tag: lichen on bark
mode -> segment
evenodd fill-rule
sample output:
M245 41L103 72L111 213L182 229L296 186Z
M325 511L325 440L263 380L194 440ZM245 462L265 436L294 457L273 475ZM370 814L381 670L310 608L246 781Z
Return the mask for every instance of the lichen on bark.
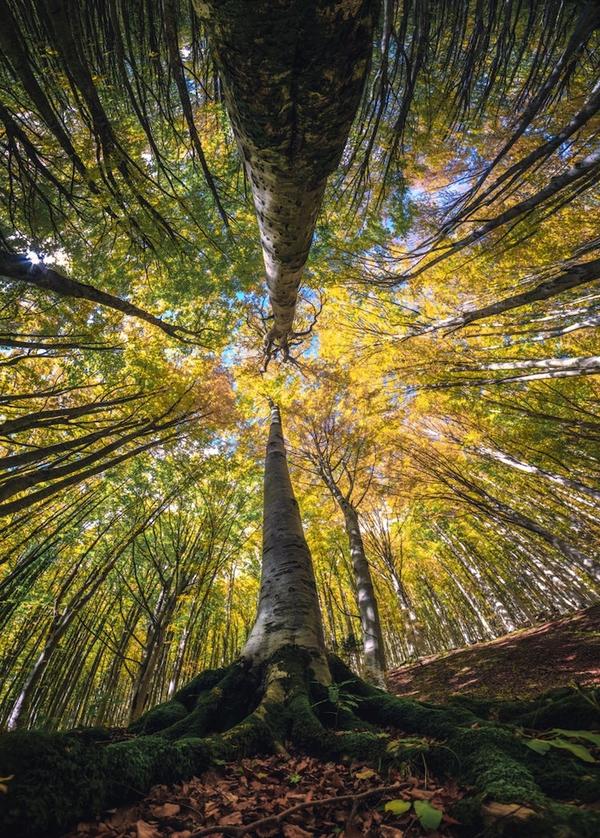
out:
M333 3L323 0L290 3L285 0L254 0L250 7L235 0L195 0L196 11L205 26L223 85L225 102L252 191L260 235L269 297L273 316L267 336L267 356L276 351L287 357L301 278L308 255L328 176L337 168L362 94L370 59L373 32L379 8L379 0L355 0Z

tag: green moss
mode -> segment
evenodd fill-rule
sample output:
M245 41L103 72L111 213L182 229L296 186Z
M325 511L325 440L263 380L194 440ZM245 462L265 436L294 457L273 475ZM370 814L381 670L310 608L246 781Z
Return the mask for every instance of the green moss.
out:
M584 803L591 803L600 799L600 769L596 766L590 765L574 758L569 759L566 755L550 752L538 758L535 773L536 779L540 787L546 795L561 800L571 800L576 799Z
M71 821L100 811L106 804L106 766L104 749L97 744L87 742L77 735L19 731L0 736L0 776L15 776L8 783L8 792L0 795L0 822L6 835L29 837L51 836L67 826Z
M534 699L524 700L483 699L473 696L463 695L451 697L449 704L467 709L482 719L491 719L518 724L525 727L541 730L557 727L585 729L600 729L600 690L580 689L565 687L547 692Z
M183 717L178 719L168 727L160 729L160 735L172 741L190 736L199 737L209 733L225 731L233 727L246 717L255 707L258 701L257 689L258 680L256 675L249 672L247 666L241 662L237 662L225 670L223 677L215 684L212 678L203 684L212 682L213 686L209 689L201 692L194 702L193 709ZM192 692L183 697L190 703Z
M554 727L560 727L570 729L600 729L600 690L590 690L582 691L573 689L550 692L531 702L524 703L521 707L500 710L499 719L509 721L526 727L542 730Z
M186 779L203 770L211 763L211 747L201 739L184 739L175 743L166 742L162 737L154 735L141 737L112 744L105 749L107 776L109 780L107 792L111 805L126 801L144 793L153 785L160 783L167 784Z
M176 693L171 700L156 706L145 713L128 728L129 732L136 733L152 734L170 727L183 719L196 707L198 700L203 694L212 689L225 678L231 667L220 669L208 670L198 675Z
M583 728L596 711L592 694L567 689L524 702L458 700L445 707L396 698L363 682L335 658L331 664L332 676L343 687L342 698L314 679L310 654L292 646L280 650L264 667L254 672L241 663L201 675L177 693L174 699L147 712L132 729L146 734L115 741L121 733L99 728L56 734L21 732L0 736L0 776L14 775L8 794L0 796L0 824L8 834L26 837L51 836L67 829L73 821L144 794L154 783L169 784L199 773L213 762L269 751L291 739L299 748L325 759L358 759L370 762L378 769L415 759L425 752L427 764L438 776L451 776L472 792L461 804L457 815L471 835L485 829L485 834L583 836L600 834L600 814L558 801L592 802L600 793L599 765L583 763L569 754L553 750L543 756L527 748L523 740L523 720L543 725ZM538 811L534 821L484 824L480 814L482 801L521 803ZM402 732L392 740L380 731L382 725ZM276 679L269 700L261 700L273 674ZM510 719L511 724L485 720L481 717ZM419 741L407 741L403 734L420 736ZM583 718L579 710L588 706L591 713ZM272 698L282 689L284 701Z
M172 700L158 705L147 712L127 729L132 733L149 734L155 733L173 725L187 716L189 712L181 701Z
M203 671L174 694L173 700L181 703L189 712L193 709L199 696L204 692L211 689L223 679L227 673L230 667Z
M406 732L424 734L442 741L427 752L427 763L436 773L453 777L472 791L453 814L464 824L468 834L540 836L590 836L600 834L600 814L555 800L597 800L600 783L598 766L580 762L568 754L553 752L542 756L527 748L519 733L523 726L541 729L557 726L568 728L597 727L597 706L590 691L563 689L549 693L533 701L515 702L459 698L443 707L394 697L374 689L357 678L337 659L331 661L332 674L337 681L351 681L349 687L360 699L356 712L374 724L389 725ZM523 821L504 819L484 823L481 816L481 804L487 800L502 803L520 803L537 811L536 817ZM509 724L484 719L504 719Z
M218 737L213 737L213 747L220 749L221 758L232 759L263 752L272 752L275 743L272 726L267 721L252 714L235 727Z
M494 838L597 838L599 822L597 813L586 811L570 805L549 803L543 810L523 820L509 817L486 817L482 815L482 796L474 796L462 800L453 807L450 814L461 822L461 834Z

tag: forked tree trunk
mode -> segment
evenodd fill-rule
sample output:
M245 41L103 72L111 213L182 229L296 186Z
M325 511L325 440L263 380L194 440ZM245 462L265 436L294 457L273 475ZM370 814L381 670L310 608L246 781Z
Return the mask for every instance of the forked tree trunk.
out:
M325 648L323 628L311 555L304 535L299 509L291 483L279 409L273 405L266 454L264 476L263 547L262 572L257 617L241 656L258 665L267 660L280 648L291 645L309 651L313 673L326 684L330 679Z
M347 0L338 4L327 0L257 0L251 4L237 0L195 0L196 11L205 24L223 86L225 103L250 182L257 216L273 319L267 343L281 347L285 353L294 318L298 289L310 246L327 179L339 163L361 96L370 60L373 30L379 4L376 0Z

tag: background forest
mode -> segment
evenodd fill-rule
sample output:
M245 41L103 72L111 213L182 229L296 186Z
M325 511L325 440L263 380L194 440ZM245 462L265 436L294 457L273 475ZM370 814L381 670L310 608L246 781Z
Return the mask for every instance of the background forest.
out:
M252 197L202 28L190 23L188 5L165 0L160 25L122 3L45 3L0 3L0 528L0 723L5 726L125 725L202 671L236 659L253 624L260 577L261 479L269 398L280 404L290 451L290 468L314 562L328 646L360 671L364 628L358 594L371 584L379 613L387 667L486 638L594 603L598 599L599 481L598 344L600 255L598 42L594 4L532 3L530 13L493 14L497 4L428 4L387 4L364 94L339 167L329 179L302 285L293 335L285 346L268 344L269 305ZM350 549L351 521L360 527L367 569Z

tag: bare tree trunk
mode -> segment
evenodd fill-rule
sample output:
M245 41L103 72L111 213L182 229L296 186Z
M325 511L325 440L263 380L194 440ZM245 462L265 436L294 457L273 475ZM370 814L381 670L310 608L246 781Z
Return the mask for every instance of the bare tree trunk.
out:
M378 686L385 686L385 671L386 667L383 637L376 598L369 565L366 556L360 526L359 517L355 508L342 497L338 501L343 511L346 531L348 538L357 591L358 604L361 622L364 648L364 658L365 678Z
M266 454L264 480L263 557L260 593L256 620L242 653L243 657L258 663L266 660L281 647L292 645L308 650L311 656L314 675L328 683L330 678L325 649L322 622L311 555L304 534L298 505L291 484L279 409L273 405Z
M591 496L597 500L600 500L600 491L597 490L577 480L551 472L519 459L497 448L485 445L481 445L473 447L466 447L466 450L474 452L487 459L492 459L502 463L510 467L532 475L537 476L566 488L570 488L578 492L586 494Z
M143 713L147 706L150 692L164 642L165 628L166 623L159 618L158 624L150 629L146 647L135 684L130 713L130 722L135 721Z
M32 701L36 690L46 670L52 655L64 633L66 627L62 621L52 629L44 646L31 668L7 719L7 730L14 730L22 726L26 726Z
M196 12L205 23L223 87L225 103L250 182L257 216L273 319L268 338L269 344L281 347L285 353L294 318L298 288L310 246L327 179L338 165L361 96L370 60L373 30L379 3L375 0L333 4L327 0L256 0L250 11L246 3L236 0L195 0Z

